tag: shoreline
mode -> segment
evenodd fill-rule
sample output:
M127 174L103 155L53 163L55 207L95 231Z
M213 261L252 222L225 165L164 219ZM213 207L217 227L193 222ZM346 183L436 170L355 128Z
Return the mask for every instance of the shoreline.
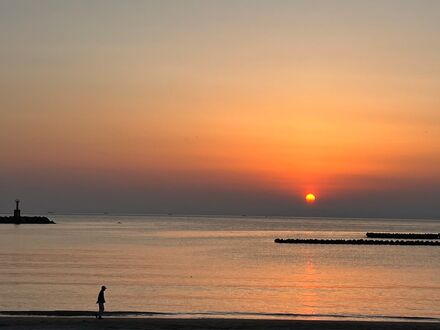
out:
M129 329L134 330L149 329L151 330L168 329L270 329L327 330L383 330L387 329L416 330L436 330L440 329L440 322L402 322L380 321L336 321L314 320L287 320L265 319L215 318L168 318L164 317L150 318L139 318L129 317L125 318L115 317L106 318L99 320L92 317L49 317L33 316L27 317L5 316L0 316L0 328L12 330L35 329L63 330L108 329L116 330Z
M371 323L375 324L380 323L414 323L421 324L426 323L439 325L440 330L440 318L436 317L422 316L402 316L380 315L349 315L327 314L302 314L280 313L225 312L172 312L130 311L106 311L103 316L108 319L162 319L185 320L196 320L201 319L212 320L216 319L231 320L235 320L276 321L315 322L352 322ZM37 318L46 319L55 319L59 318L72 319L94 319L96 314L96 310L33 310L31 311L0 311L0 318L11 319L11 318L24 319L33 319Z
M105 311L105 317L112 319L149 319L153 318L176 319L221 319L264 320L306 321L351 322L382 322L405 323L409 322L422 323L435 323L440 325L440 318L424 316L403 316L381 315L349 315L327 314L303 314L281 313L224 312L162 312L140 311L125 311ZM86 319L95 317L96 310L42 310L20 311L14 311L0 311L0 318L8 318L12 317L21 318L82 318Z

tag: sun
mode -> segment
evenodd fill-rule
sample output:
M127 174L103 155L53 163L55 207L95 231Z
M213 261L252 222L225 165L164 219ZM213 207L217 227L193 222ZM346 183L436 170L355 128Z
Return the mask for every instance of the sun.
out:
M310 193L306 195L305 198L305 199L307 203L311 203L315 202L316 198L314 194Z

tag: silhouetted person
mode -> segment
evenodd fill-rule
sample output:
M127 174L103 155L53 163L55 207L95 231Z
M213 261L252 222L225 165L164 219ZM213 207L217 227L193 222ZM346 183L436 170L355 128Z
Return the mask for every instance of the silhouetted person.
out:
M96 315L96 318L102 319L102 316L104 312L104 305L106 301L105 300L104 291L106 290L106 286L102 286L100 291L98 295L97 302L95 303L97 303L99 307L99 311Z

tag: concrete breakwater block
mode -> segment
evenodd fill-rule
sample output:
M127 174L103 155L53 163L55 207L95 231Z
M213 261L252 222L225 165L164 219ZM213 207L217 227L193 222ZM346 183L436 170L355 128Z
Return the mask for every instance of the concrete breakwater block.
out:
M415 246L440 246L440 241L436 241L406 240L375 240L353 239L282 239L278 238L274 240L275 243L286 244L313 244L342 245L392 245Z

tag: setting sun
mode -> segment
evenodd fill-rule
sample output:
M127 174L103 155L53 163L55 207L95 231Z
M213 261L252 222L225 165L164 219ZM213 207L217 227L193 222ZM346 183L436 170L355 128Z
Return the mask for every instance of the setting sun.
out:
M309 203L313 203L316 199L315 195L310 193L305 196L305 200Z

